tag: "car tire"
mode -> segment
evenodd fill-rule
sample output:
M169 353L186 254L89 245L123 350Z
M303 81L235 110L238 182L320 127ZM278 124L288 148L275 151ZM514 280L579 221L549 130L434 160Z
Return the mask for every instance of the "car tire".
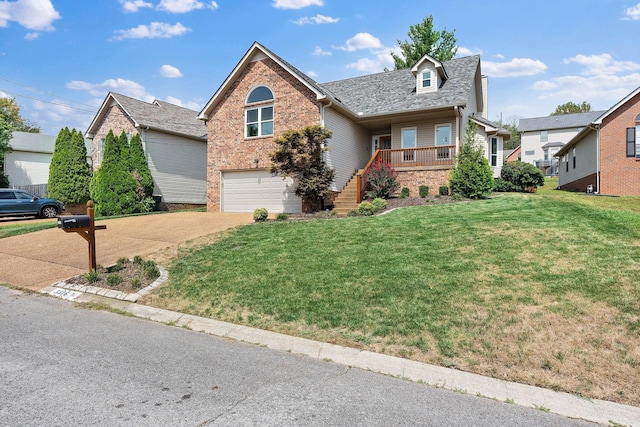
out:
M54 218L57 216L58 212L56 207L52 206L46 206L41 210L41 214L40 216L44 218Z

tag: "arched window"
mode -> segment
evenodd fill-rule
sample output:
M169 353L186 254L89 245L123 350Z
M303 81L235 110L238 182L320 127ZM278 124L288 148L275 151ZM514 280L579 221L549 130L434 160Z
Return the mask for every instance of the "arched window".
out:
M256 137L273 135L273 106L272 102L267 102L274 99L272 91L266 86L258 86L251 90L247 97L246 102L247 106L245 110L245 137ZM259 103L261 105L252 105Z

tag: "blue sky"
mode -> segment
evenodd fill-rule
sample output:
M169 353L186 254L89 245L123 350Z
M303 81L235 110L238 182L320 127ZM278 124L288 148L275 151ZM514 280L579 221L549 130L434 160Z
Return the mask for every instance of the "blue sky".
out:
M640 2L636 0L540 0L536 2L513 0L460 1L394 0L84 0L0 0L0 96L16 97L24 117L40 125L43 132L55 135L64 125L85 131L109 90L149 101L157 98L200 111L254 41L258 41L321 83L377 72L393 67L389 52L397 47L397 39L406 40L409 26L421 22L424 17L433 15L435 29L455 30L460 55L481 54L483 74L489 76L489 119L511 121L519 118L549 115L559 103L588 101L594 110L607 109L640 85Z

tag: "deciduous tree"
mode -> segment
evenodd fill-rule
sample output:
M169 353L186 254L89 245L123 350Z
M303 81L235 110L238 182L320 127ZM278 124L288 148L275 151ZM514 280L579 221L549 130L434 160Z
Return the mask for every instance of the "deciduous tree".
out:
M426 54L435 59L442 62L452 59L455 55L457 51L457 41L455 37L455 30L449 32L445 29L441 31L434 30L433 25L433 16L429 15L420 23L409 27L408 35L409 39L404 41L397 40L399 46L401 50L401 55L391 52L395 65L395 69L402 69L411 67Z
M587 112L591 112L591 107L590 103L584 101L579 105L572 102L568 102L562 105L558 105L556 109L550 116L554 116L558 115L580 113Z
M291 130L274 140L278 148L270 154L271 166L271 174L293 178L296 183L295 194L302 198L305 209L311 211L315 211L321 208L323 199L330 193L330 187L335 175L335 171L327 167L322 155L326 150L326 140L330 138L333 133L317 125L312 125L299 130Z

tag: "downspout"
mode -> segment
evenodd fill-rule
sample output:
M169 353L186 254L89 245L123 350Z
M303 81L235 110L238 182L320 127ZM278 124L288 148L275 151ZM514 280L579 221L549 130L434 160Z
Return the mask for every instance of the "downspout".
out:
M596 187L598 195L601 191L600 186L600 173L601 175L600 159L601 155L600 154L600 126L596 125L595 129L596 133L596 157L597 161L596 166Z

